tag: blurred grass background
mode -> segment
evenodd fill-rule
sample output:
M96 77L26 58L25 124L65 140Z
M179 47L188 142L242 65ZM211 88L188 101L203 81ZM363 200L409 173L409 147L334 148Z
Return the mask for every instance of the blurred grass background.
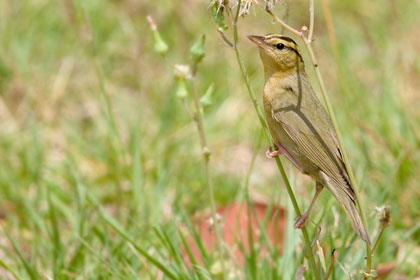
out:
M197 80L198 91L203 93L211 83L215 83L214 104L205 110L205 122L210 147L213 153L211 164L217 205L224 205L235 200L243 184L260 130L259 124L249 99L232 51L221 40L211 17L208 1L161 1L2 0L0 4L0 263L0 279L150 279L162 276L101 218L104 211L113 217L136 243L151 254L166 258L153 227L163 227L171 237L184 222L182 215L208 211L210 203L205 184L196 130L175 94L175 84L171 70L153 50L153 41L145 16L152 13L170 49L168 59L174 63L188 63L190 46L202 32L206 34L206 56L200 67ZM389 279L413 279L420 262L420 72L419 1L342 1L330 0L330 4L337 43L330 43L320 2L316 1L314 47L333 102L340 127L361 191L372 237L376 236L379 227L375 207L389 204L392 212L392 225L386 230L373 259L375 265L393 262L397 267ZM262 92L263 74L257 51L246 39L246 35L279 32L279 26L258 8L252 8L250 15L240 21L239 29L242 52L256 92ZM250 183L252 198L287 207L288 199L274 163L264 157L265 142L260 149ZM350 225L329 194L324 191L314 209L314 218L323 214L321 239L337 248ZM286 163L292 177L301 208L308 206L313 190L313 183ZM286 1L288 8L287 21L294 26L307 25L308 10L306 1ZM343 259L345 267L351 266L352 258ZM285 6L281 3L275 7L279 15ZM307 66L308 74L313 77L313 70Z

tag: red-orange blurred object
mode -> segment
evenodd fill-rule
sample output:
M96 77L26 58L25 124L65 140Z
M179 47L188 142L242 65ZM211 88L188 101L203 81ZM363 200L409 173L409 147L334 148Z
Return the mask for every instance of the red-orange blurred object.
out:
M388 276L399 266L395 263L382 263L384 264L379 264L377 268L377 275L378 277L374 279L388 279L387 276ZM417 274L418 275L413 278L397 272L392 275L392 280L408 280L406 279L420 280L420 270L418 270Z
M260 255L267 252L264 242L258 242L262 236L261 230L264 220L268 215L268 220L264 228L265 232L271 243L272 247L276 247L280 255L282 251L283 234L285 226L285 212L283 208L273 206L270 210L268 205L261 203L253 203L253 207L248 207L246 203L233 203L217 209L217 213L219 217L219 224L221 227L223 241L234 256L239 264L243 265L244 261L243 254L241 250L241 245L249 254L249 247L248 230L250 221L251 231L254 245L257 243L261 245ZM216 240L214 229L212 223L211 215L207 215L195 223L196 231L201 237L204 246L210 250L215 250ZM199 250L192 237L188 239L188 244L194 256L198 262L202 262ZM184 251L184 257L189 264L192 264L187 254Z

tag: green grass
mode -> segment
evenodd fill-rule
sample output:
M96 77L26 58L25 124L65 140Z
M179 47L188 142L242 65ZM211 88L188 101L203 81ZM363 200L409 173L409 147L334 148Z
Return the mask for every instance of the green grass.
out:
M202 240L194 231L189 216L208 211L210 204L196 129L175 95L176 87L171 68L153 51L153 39L145 18L148 13L153 15L164 38L170 47L167 60L177 64L189 63L189 48L201 33L206 33L206 56L200 65L197 80L198 93L203 93L212 82L215 86L212 103L203 113L209 145L212 151L211 167L217 204L222 205L244 198L242 191L255 147L259 146L249 182L251 198L258 197L286 208L288 221L295 218L285 188L273 162L264 158L265 142L259 143L260 127L247 93L233 53L220 38L205 1L63 1L0 1L0 279L208 279L217 277L220 259L206 248L199 246L203 261L192 270L180 256L182 244L194 234L198 243ZM420 262L420 191L420 118L419 109L420 43L418 39L419 3L405 0L397 2L330 1L340 64L334 58L320 3L316 3L314 46L334 107L347 150L359 185L373 240L380 229L375 207L387 204L392 208L392 224L385 231L373 258L373 267L386 263L396 263L396 270L388 279L402 275L414 279ZM359 271L364 269L365 252L361 241L356 238L344 214L330 195L323 191L312 213L312 219L321 223L320 243L325 247L328 267L331 249L337 248L337 260L332 279L360 278ZM303 259L301 234L287 223L282 256L273 250L257 259L258 244L268 244L264 236L253 242L256 251L245 252L246 270L229 263L235 279L292 279ZM239 32L242 53L255 91L262 92L263 72L255 47L247 42L246 35L278 32L279 27L264 13L256 7L248 17L240 19ZM313 183L286 164L300 207L307 208L313 192ZM288 22L295 26L307 25L307 2L290 2ZM308 226L310 236L315 236L317 229L313 224ZM307 67L309 75L314 78L311 68ZM276 12L281 15L279 4Z

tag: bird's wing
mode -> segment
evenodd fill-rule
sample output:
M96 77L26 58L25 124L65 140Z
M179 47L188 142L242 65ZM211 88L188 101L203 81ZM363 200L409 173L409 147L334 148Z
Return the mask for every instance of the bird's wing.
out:
M272 117L279 123L299 149L302 154L315 165L319 167L322 171L351 197L354 202L355 196L350 184L348 178L339 148L337 142L335 133L330 119L324 108L313 93L308 93L308 95L300 98L290 89L283 93L283 98L279 99L272 104ZM293 94L296 97L292 98Z

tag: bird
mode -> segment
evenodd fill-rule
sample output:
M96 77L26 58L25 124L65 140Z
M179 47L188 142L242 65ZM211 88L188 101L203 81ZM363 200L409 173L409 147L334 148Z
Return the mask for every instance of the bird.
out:
M314 196L307 211L296 219L295 228L301 228L306 225L312 208L321 191L325 188L331 193L343 208L349 219L354 230L360 238L366 242L370 243L369 235L356 206L356 195L349 179L331 119L316 95L305 71L305 66L302 54L296 42L292 38L282 35L270 34L265 36L249 35L249 39L258 46L260 55L264 69L265 82L263 92L263 102L265 115L268 127L274 142L275 150L268 149L265 155L269 158L284 155L303 173L308 175L314 179L316 188Z

